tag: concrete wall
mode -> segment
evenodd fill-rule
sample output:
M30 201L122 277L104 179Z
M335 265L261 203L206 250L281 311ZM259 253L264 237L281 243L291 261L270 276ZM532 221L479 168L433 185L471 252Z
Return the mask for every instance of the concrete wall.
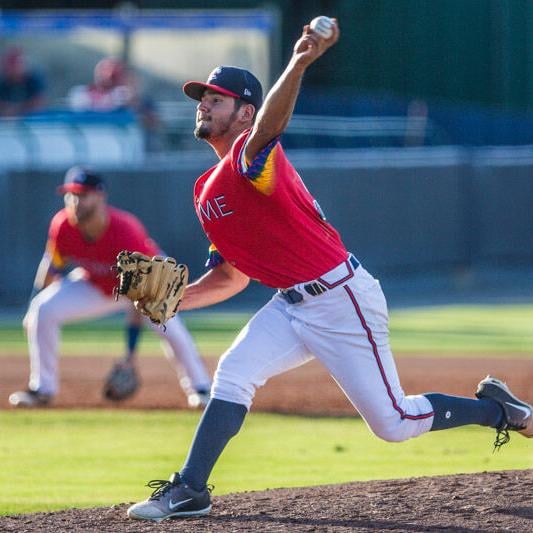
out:
M406 275L426 275L431 272L450 273L482 266L533 266L533 148L509 149L486 149L473 152L454 148L417 149L315 153L295 151L289 155L331 222L339 229L347 247L376 275L384 279ZM110 203L132 211L143 220L151 234L168 253L189 264L194 277L202 273L208 245L192 208L192 188L196 177L214 161L201 157L136 171L103 171L108 181ZM61 172L0 173L0 250L4 259L0 287L0 306L23 305L29 295L36 267L42 254L50 218L62 205L62 198L54 193L62 178ZM253 286L238 303L269 294L269 290Z

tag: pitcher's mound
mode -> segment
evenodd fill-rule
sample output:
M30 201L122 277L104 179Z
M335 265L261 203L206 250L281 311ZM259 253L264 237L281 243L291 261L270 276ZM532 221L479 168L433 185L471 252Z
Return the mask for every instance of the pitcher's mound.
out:
M527 470L365 482L302 488L290 488L233 494L213 498L213 510L207 517L191 519L167 520L159 524L131 520L126 517L127 503L110 508L74 509L58 512L6 517L0 518L0 531L40 532L44 531L63 532L89 531L94 532L159 532L164 531L195 532L228 532L255 531L263 533L278 532L428 532L481 533L509 531L516 533L533 531L533 469Z

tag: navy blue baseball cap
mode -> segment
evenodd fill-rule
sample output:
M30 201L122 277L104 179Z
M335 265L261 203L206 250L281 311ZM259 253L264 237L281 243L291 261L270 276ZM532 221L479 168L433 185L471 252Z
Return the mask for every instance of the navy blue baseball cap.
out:
M190 81L184 84L182 89L185 94L191 98L200 101L206 89L210 89L216 92L236 98L241 99L253 105L257 110L262 106L263 94L261 83L250 71L238 67L230 66L219 66L212 71L209 75L206 82Z
M78 166L74 166L66 172L63 185L57 188L59 194L64 194L69 192L76 194L93 191L105 191L105 183L100 175L85 167Z

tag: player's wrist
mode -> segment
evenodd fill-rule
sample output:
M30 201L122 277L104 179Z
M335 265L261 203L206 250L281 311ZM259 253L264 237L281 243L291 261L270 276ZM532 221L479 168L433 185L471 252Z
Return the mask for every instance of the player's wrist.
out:
M295 53L291 58L287 67L287 70L297 75L303 76L304 73L308 66L309 66L310 62L300 54Z

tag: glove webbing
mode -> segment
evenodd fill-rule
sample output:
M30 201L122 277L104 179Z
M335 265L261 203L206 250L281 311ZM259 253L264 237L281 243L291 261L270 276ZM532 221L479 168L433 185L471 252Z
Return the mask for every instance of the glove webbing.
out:
M118 287L115 287L115 300L118 300L119 295L123 295L127 294L129 288L132 282L133 272L125 272L120 274L119 283ZM117 270L115 266L116 271Z

